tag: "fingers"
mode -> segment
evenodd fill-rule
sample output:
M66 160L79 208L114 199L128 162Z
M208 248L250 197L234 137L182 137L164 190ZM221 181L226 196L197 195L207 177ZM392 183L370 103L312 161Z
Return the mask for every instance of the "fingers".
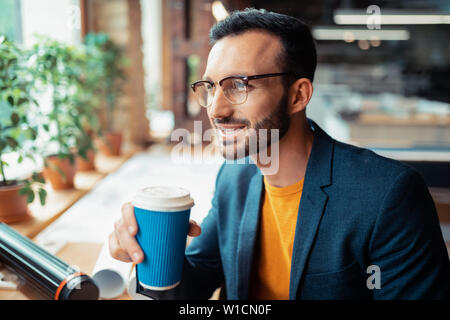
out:
M113 258L121 261L128 262L141 263L144 258L143 252L135 238L138 230L138 227L134 213L134 209L131 203L125 203L122 207L122 217L114 224L114 232L109 237L109 243L110 253ZM188 235L192 237L200 236L201 232L201 227L193 220L189 220L189 226Z
M192 237L196 237L200 235L201 233L201 228L194 220L190 220L189 223L189 228L188 235Z
M143 262L144 255L138 243L135 238L137 231L138 230L133 207L130 203L127 203L122 206L122 218L117 221L114 226L114 231L110 238L110 251L112 256L118 260L139 263Z
M134 236L137 234L138 228L138 227L134 213L134 208L130 202L126 202L122 207L122 217L130 235Z
M126 251L121 248L115 233L111 233L109 237L109 248L111 256L115 259L125 262L132 262L131 258Z

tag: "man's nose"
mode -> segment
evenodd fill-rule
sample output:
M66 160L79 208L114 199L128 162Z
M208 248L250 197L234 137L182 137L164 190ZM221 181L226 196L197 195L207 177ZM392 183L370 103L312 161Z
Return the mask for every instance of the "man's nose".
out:
M221 87L218 87L215 91L213 98L213 100L210 107L210 116L214 119L226 118L232 115L234 107L233 106L227 99L225 96Z

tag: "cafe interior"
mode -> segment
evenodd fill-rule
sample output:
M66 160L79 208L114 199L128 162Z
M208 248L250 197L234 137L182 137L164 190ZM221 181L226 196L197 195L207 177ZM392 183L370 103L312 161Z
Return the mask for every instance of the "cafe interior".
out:
M209 29L234 11L250 7L287 14L300 18L310 26L316 45L318 62L313 86L314 94L307 108L307 115L336 140L372 150L382 156L400 161L414 168L423 176L436 207L443 236L450 254L450 5L447 1L397 0L390 1L344 0L222 0L1 0L0 9L0 220L8 229L9 235L31 251L20 256L45 264L55 256L61 261L59 268L15 269L13 259L0 260L0 300L26 300L62 298L71 296L61 286L36 289L43 286L46 273L73 273L75 269L93 279L107 259L107 239L121 213L122 204L131 200L137 191L149 185L177 185L189 190L195 202L190 217L200 224L209 212L214 191L215 179L223 160L213 140L205 141L205 133L210 127L207 110L199 106L189 85L202 77L210 48ZM115 288L100 289L100 299L138 299L118 275ZM35 256L42 248L44 257ZM8 250L0 245L0 253ZM86 291L93 290L87 283Z

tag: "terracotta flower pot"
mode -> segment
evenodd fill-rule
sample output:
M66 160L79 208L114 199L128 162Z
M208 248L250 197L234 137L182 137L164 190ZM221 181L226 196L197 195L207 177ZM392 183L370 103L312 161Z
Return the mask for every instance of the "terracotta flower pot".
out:
M94 150L88 150L86 154L88 159L86 160L82 157L78 154L76 158L76 163L77 171L93 171L96 169L95 166L95 154Z
M97 147L102 154L106 156L119 156L121 153L122 136L122 132L109 132L98 138L97 139L96 141Z
M0 186L0 221L8 224L20 222L26 220L31 217L28 210L28 205L26 196L19 194L19 191L22 187L21 183L9 186Z
M65 158L61 159L56 156L47 157L47 164L43 171L43 174L46 180L50 182L51 185L54 190L70 189L74 187L74 178L76 171L76 165L71 163L69 158Z

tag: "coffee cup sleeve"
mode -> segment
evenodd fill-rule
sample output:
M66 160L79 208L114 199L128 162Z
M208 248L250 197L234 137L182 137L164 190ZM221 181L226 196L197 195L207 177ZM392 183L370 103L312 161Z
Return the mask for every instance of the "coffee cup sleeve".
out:
M120 261L113 258L110 254L108 241L105 241L104 245L103 245L93 270L92 277L100 291L100 297L104 299L113 299L121 296L127 287L131 272L133 268L133 264Z

